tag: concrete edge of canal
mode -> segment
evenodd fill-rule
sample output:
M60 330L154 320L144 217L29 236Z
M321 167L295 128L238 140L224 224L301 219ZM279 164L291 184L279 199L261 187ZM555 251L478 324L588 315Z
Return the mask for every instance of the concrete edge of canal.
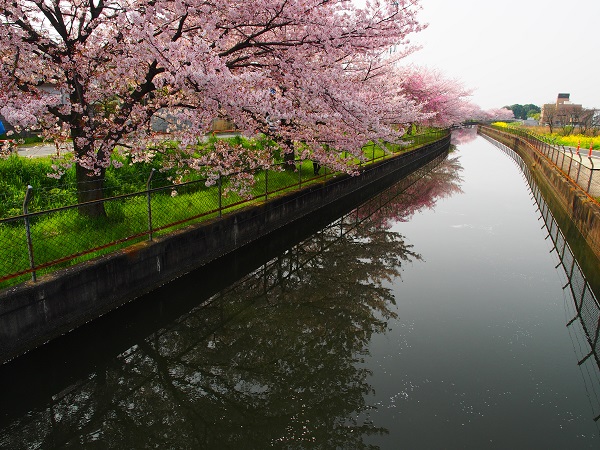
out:
M517 136L492 129L479 127L478 132L498 141L513 149L520 155L536 178L552 187L544 192L551 194L562 207L571 219L594 254L600 261L600 206L587 195L542 155L533 149L528 143Z
M408 175L447 151L450 145L450 135L442 140L363 168L358 176L339 176L322 183L242 209L218 219L190 226L149 242L144 242L48 275L35 282L27 282L0 292L0 364L12 359L105 314L134 299L178 277L182 276L267 235L332 205L360 194L370 196Z

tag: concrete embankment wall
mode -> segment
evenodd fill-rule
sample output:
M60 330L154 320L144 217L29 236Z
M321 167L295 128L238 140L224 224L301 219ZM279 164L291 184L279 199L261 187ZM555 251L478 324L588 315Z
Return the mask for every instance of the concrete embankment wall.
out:
M29 282L0 292L0 364L84 324L172 280L268 235L278 229L358 195L366 199L431 161L448 150L451 141L448 137L425 147L365 167L358 176L339 176L292 193L234 212L221 218L195 225L113 253L43 277L36 282Z
M551 189L544 189L544 192L551 193L555 199L567 213L594 254L600 259L600 206L580 189L553 164L529 145L526 141L515 135L486 127L480 127L478 131L506 145L516 151L527 164L539 185L547 185Z

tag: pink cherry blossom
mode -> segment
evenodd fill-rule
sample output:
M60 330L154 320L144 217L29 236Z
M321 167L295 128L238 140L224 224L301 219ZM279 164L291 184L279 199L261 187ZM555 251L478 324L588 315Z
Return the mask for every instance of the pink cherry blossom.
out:
M424 28L417 21L418 0L374 0L360 7L347 0L277 0L208 2L191 0L0 0L0 65L0 95L1 113L16 127L41 129L45 137L64 142L67 136L73 143L78 181L101 180L116 146L126 150L134 161L148 161L155 153L152 124L158 117L167 118L170 140L179 142L181 154L178 160L196 168L201 161L194 154L194 145L215 117L228 117L244 134L272 131L283 147L299 142L318 159L335 170L354 170L340 154L343 150L357 157L364 142L397 139L403 130L395 125L411 123L428 117L415 99L406 96L386 77L395 61L384 56L389 48L402 48L402 56L412 51L408 37ZM258 165L265 163L264 155L254 155ZM94 199L81 193L80 200Z

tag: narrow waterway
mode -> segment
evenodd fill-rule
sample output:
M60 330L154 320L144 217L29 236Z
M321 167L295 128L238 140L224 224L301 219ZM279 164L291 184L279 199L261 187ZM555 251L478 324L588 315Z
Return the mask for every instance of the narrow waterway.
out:
M576 316L568 284L527 183L511 158L472 131L456 135L456 150L323 228L312 230L300 242L288 244L283 236L280 250L254 248L178 280L90 326L0 368L0 448L19 448L320 449L507 449L600 448L600 376L596 358L581 359L590 352L589 343Z

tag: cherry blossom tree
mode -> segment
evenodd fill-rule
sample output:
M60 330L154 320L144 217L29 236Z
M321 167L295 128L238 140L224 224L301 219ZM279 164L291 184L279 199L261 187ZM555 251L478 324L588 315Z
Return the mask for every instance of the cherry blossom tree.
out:
M423 112L429 114L429 119L425 122L431 126L447 127L465 121L471 117L479 108L468 100L473 93L462 84L459 80L447 78L438 70L420 66L397 67L395 75L406 95L420 105Z
M473 91L466 88L460 80L447 78L441 71L420 66L407 66L405 67L397 67L393 76L397 79L405 96L421 106L422 113L429 114L429 118L423 123L433 126L445 127L462 123L469 120L507 120L515 118L513 112L506 108L500 108L484 110L470 100Z
M513 111L507 108L495 108L497 109L492 109L484 111L480 118L481 120L496 121L510 120L515 118Z
M378 85L391 62L381 56L392 46L399 46L410 52L408 36L423 28L417 20L418 0L373 0L360 7L348 0L277 0L208 2L203 0L0 0L0 65L0 112L18 129L41 129L44 136L59 144L72 139L80 203L101 198L105 170L116 163L112 155L117 146L136 162L152 159L152 123L159 116L170 123L171 138L178 141L181 150L174 163L195 167L206 162L206 155L197 156L195 143L214 118L229 117L243 133L267 132L274 129L280 143L303 142L305 150L335 169L346 167L338 152L344 150L356 156L365 140L396 139L403 132L390 126L394 123L409 123L423 117L416 102L399 91L386 97ZM219 158L221 171L235 166L235 152L227 150ZM268 164L268 155L256 155L257 165ZM88 209L88 214L104 214L102 207Z

